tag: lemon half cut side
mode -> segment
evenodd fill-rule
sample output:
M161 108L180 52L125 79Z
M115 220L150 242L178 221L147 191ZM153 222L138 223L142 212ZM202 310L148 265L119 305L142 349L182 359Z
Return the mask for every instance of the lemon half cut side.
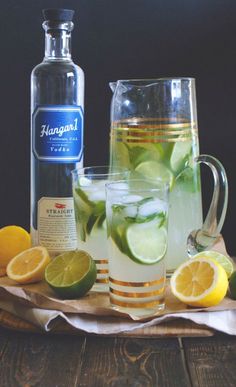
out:
M213 259L209 258L195 258L188 261L179 266L171 277L170 283L172 292L179 300L188 305L198 307L209 307L217 305L222 301L226 294L228 286L227 274L221 265Z
M9 278L23 284L32 283L40 281L44 278L44 273L46 266L50 263L51 259L48 252L46 248L42 246L35 246L37 247L30 248L15 256L9 263L6 270Z

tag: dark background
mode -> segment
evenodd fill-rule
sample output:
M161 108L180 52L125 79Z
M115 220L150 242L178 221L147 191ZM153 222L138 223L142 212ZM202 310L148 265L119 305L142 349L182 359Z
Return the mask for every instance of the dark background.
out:
M0 15L1 38L0 77L1 104L0 151L0 226L16 224L29 228L30 123L30 74L33 67L42 61L44 50L44 33L42 27L42 8L59 7L76 9L72 46L74 61L85 70L86 81L85 110L85 165L99 164L108 162L109 120L111 93L108 86L109 81L118 79L187 76L196 78L200 145L201 153L211 154L220 159L226 168L229 181L229 205L223 232L229 252L236 255L235 217L236 213L236 187L235 162L236 124L235 120L236 104L236 0L46 0L2 0ZM211 174L203 168L203 196L205 209L209 203L212 185Z

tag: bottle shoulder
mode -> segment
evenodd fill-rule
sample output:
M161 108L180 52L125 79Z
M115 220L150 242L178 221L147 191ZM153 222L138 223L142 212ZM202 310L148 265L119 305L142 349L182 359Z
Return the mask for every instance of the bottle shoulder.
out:
M72 61L59 60L55 60L51 61L44 60L44 61L35 66L31 74L32 77L43 75L55 75L55 76L69 73L72 74L79 74L80 76L84 76L84 73L82 69Z

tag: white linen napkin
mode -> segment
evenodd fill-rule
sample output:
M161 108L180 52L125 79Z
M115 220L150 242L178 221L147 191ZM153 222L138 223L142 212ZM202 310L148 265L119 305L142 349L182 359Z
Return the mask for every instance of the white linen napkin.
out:
M236 335L236 310L205 312L193 312L187 313L169 314L155 318L153 320L146 322L137 322L122 318L111 316L105 316L81 315L68 313L64 313L60 311L36 308L32 308L17 304L14 302L4 301L0 301L0 308L30 322L48 332L51 330L56 319L60 318L64 320L73 327L88 333L104 335L118 334L125 332L130 332L138 328L150 327L173 319L180 318L190 320L198 324L205 325L218 331L226 333L230 335Z

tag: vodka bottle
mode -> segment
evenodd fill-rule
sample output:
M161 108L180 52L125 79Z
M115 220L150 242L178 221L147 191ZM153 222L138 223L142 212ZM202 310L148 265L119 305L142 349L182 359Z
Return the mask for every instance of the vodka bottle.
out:
M47 9L42 11L45 19L43 26L45 33L45 56L42 62L33 69L31 77L31 232L33 245L42 245L48 248L52 256L64 251L75 249L77 245L76 238L76 230L72 194L71 171L77 167L82 167L83 159L83 114L84 92L84 75L82 69L73 63L71 56L71 32L73 28L72 20L74 11L65 9Z

